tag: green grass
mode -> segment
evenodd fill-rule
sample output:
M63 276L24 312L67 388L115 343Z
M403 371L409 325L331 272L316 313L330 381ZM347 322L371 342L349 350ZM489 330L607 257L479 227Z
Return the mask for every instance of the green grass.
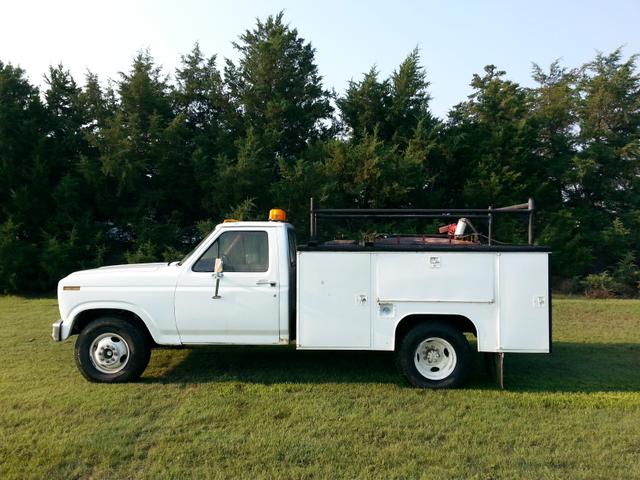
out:
M499 391L484 374L480 357L468 388L454 391L423 391L409 388L395 372L391 354L358 352L300 352L284 347L258 348L229 347L154 351L149 367L139 384L105 385L87 383L76 370L72 357L73 341L57 344L49 338L49 324L57 318L56 300L0 297L0 478L227 478L535 478L640 478L640 301L593 301L565 299L554 302L554 353L550 355L507 355L505 362L507 391Z

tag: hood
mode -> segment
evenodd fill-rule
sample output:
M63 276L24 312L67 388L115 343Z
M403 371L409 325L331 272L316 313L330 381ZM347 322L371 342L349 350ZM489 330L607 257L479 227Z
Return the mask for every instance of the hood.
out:
M165 261L160 263L150 263L130 264L126 264L106 266L100 267L96 269L88 270L75 273L79 273L91 271L103 271L107 270L112 271L128 271L149 272L157 270L160 268L167 267L168 265Z
M174 285L181 268L175 264L169 265L166 263L145 263L143 264L130 264L107 266L93 269L74 272L61 280L59 284L66 285L91 286L137 287L152 286L163 286Z

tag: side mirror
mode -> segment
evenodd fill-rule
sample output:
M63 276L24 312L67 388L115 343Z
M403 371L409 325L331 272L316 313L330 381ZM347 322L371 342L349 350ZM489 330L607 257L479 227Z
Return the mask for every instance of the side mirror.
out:
M223 262L221 258L216 258L214 266L214 273L219 275L223 273Z

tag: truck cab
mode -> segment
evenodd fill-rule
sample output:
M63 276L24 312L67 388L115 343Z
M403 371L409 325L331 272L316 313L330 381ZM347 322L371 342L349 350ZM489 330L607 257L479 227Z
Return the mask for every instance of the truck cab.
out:
M279 222L227 222L218 226L211 236L176 266L180 272L177 276L174 301L175 323L182 344L229 344L264 345L288 343L290 338L290 326L293 320L291 305L294 297L296 256L295 235L292 224ZM214 270L216 259L222 260L223 271L216 274ZM214 295L217 282L219 295Z
M89 319L110 311L114 314L136 316L143 322L154 342L159 345L222 344L264 345L288 343L295 295L295 234L292 225L282 222L234 222L221 223L181 260L176 262L110 266L75 272L64 278L58 283L58 299L61 318L54 326L54 340L64 340L74 333L79 333ZM214 273L216 259L222 259L223 272Z

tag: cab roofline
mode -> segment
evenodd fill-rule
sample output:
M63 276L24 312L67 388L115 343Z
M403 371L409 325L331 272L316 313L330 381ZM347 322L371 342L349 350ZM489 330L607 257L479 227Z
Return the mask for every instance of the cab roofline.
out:
M216 226L217 230L219 228L231 229L239 227L260 228L276 228L289 227L293 228L293 226L287 222L273 221L233 221L229 222L221 223Z

